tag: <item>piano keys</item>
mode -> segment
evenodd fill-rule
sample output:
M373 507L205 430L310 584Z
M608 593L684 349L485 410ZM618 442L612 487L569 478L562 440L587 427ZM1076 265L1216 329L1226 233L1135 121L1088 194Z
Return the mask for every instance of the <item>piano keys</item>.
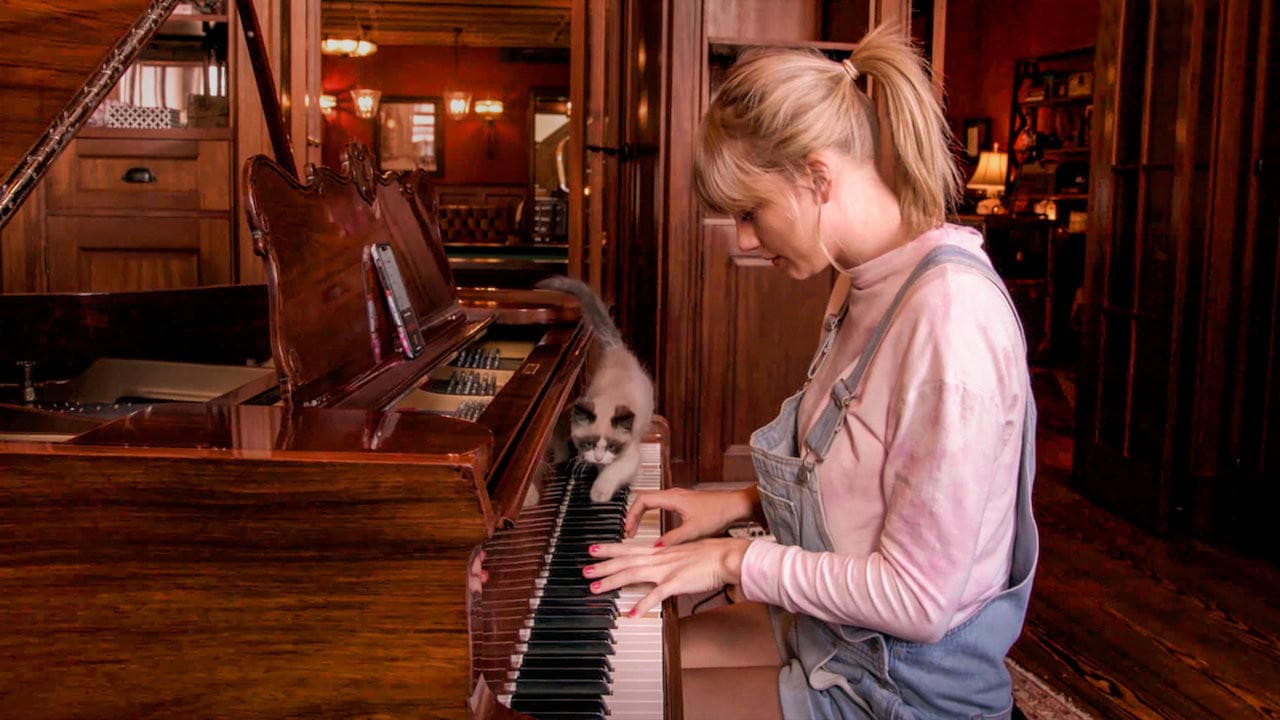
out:
M673 619L671 602L632 619L626 613L649 589L639 585L600 595L591 594L580 569L592 561L586 549L592 544L622 541L652 545L662 533L657 513L646 514L635 537L623 540L622 529L629 497L635 490L658 489L663 485L662 445L660 436L641 445L641 468L630 489L622 489L611 503L593 504L587 495L596 473L591 466L575 461L549 479L537 507L527 508L518 525L510 531L500 531L482 547L483 559L477 568L499 578L492 586L477 581L471 597L472 626L491 629L473 640L473 657L478 657L477 672L488 682L497 677L498 703L545 720L610 717L619 720L645 720L665 717L665 664L677 664L676 654L664 654L664 618Z

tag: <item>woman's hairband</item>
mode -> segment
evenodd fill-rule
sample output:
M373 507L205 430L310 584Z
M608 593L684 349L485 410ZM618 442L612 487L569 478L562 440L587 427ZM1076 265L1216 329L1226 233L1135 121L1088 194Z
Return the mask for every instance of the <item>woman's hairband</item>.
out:
M860 73L848 57L841 62L843 68L853 81L856 81L860 75Z

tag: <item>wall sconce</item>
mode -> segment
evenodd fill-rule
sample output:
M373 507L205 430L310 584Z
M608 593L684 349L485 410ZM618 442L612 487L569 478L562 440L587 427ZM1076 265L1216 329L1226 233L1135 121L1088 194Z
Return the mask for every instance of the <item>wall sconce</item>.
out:
M489 158L495 157L495 133L494 126L495 120L503 114L503 101L494 99L476 100L475 107L476 114L486 122L486 153Z
M334 95L328 94L322 94L319 98L319 108L322 114L327 117L331 117L336 110L338 102L338 98Z
M503 102L500 100L488 99L477 100L475 104L475 113L488 122L492 123L496 119L501 116L504 110Z
M978 214L992 214L1001 212L1000 194L1004 193L1008 158L1007 154L998 151L998 144L995 144L992 151L982 151L974 175L966 185L967 188L982 191L986 197L977 207Z
M381 94L381 92L377 90L365 88L355 88L350 91L351 98L355 106L355 111L357 116L363 119L371 119L376 115Z
M462 91L451 91L445 93L445 105L448 113L453 120L460 120L466 117L470 110L472 98L470 94Z

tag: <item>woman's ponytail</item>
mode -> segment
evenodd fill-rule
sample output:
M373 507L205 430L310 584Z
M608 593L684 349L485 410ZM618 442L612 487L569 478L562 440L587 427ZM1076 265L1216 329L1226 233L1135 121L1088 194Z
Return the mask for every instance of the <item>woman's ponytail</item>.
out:
M890 25L881 25L867 34L858 44L848 60L859 74L869 76L875 82L873 93L877 98L889 129L893 148L881 148L882 153L892 150L891 165L904 224L917 233L944 223L948 209L960 196L962 178L952 153L953 140L940 103L933 90L924 60L899 29Z

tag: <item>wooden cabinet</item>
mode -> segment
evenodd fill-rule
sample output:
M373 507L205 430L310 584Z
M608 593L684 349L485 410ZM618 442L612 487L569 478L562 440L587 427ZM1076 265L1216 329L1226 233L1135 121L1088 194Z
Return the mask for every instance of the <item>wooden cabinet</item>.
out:
M262 270L241 220L239 167L248 156L270 151L260 104L253 94L254 80L233 2L181 3L96 112L94 120L71 141L0 235L0 291L11 292L147 290L262 280ZM277 81L282 96L294 98L284 119L294 134L295 157L315 160L320 112L314 98L319 85L319 0L256 0L272 66L290 68L284 82ZM165 127L121 127L161 124Z
M795 281L757 255L739 252L731 218L706 214L693 193L691 157L700 119L721 77L743 47L759 44L821 48L846 56L853 47L837 41L854 41L866 31L871 5L791 1L735 0L731 2L673 3L670 46L671 83L665 107L667 174L664 180L665 248L659 256L665 277L660 313L665 351L658 368L662 410L673 426L674 471L678 484L753 477L747 447L750 433L773 417L783 399L801 386L818 337L823 312L834 277L829 272L804 282Z
M1077 485L1089 497L1151 530L1234 542L1253 552L1280 559L1273 529L1280 496L1280 410L1280 266L1275 171L1267 166L1275 156L1278 58L1275 23L1258 23L1268 4L1260 0L1235 3L1153 4L1128 0L1104 0L1100 25L1093 158L1090 183L1093 202L1086 251L1082 339L1074 467Z

